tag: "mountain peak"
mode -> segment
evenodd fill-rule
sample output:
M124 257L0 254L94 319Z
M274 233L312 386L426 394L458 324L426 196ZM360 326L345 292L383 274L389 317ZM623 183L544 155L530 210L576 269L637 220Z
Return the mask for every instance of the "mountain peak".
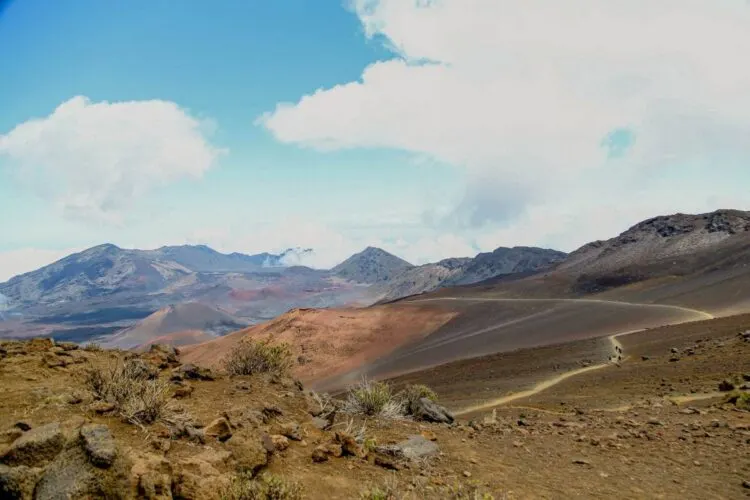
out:
M112 253L122 251L120 247L110 243L105 243L90 248L81 253Z
M684 274L698 268L696 263L716 259L720 253L734 254L737 248L745 248L750 237L750 212L723 209L701 214L689 214L679 213L649 218L636 224L612 239L588 243L571 254L559 268L571 272L603 275L607 273L622 275L629 273L631 281L665 274Z
M375 283L389 280L394 276L404 271L413 267L413 265L402 259L380 248L369 246L362 251L352 256L332 269L333 273L342 278L361 283Z

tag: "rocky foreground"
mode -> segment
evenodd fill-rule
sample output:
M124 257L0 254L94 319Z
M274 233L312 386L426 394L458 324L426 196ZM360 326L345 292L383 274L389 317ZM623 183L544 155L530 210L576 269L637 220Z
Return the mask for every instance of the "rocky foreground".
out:
M293 378L269 374L234 376L181 363L176 349L156 345L144 354L92 349L40 340L0 343L0 498L42 499L75 498L223 499L302 498L378 499L605 498L737 498L750 493L750 412L741 372L727 380L720 397L678 405L655 395L645 395L618 409L568 405L557 410L528 407L503 408L456 421L442 406L422 397L398 419L352 414L345 403L307 391ZM143 387L136 401L115 392L112 381L123 374L130 378L127 387ZM745 349L750 343L740 336L727 348Z

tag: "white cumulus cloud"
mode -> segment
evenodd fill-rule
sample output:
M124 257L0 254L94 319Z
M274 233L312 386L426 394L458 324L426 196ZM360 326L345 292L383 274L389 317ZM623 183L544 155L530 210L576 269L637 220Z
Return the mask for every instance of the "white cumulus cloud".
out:
M81 95L60 104L49 116L24 122L0 137L0 156L8 157L10 166L16 170L21 181L47 200L54 202L68 216L90 220L116 221L133 200L156 186L185 177L198 178L213 165L222 151L211 145L207 137L211 123L198 119L173 102L158 100L115 102L93 102Z
M465 197L442 222L451 222L451 231L489 226L505 227L505 234L522 233L521 221L536 214L562 212L579 221L566 230L574 231L592 208L614 203L634 224L641 213L625 188L639 192L638 202L661 211L685 210L684 202L671 196L669 203L659 203L666 190L679 190L685 179L693 183L710 182L710 195L732 196L738 163L750 161L750 63L750 5L744 0L573 0L566 2L549 0L354 0L352 4L368 36L391 47L394 57L365 67L360 79L311 92L292 103L282 103L258 120L279 140L323 150L354 148L394 148L428 156L466 170L467 186ZM663 180L665 170L677 166L692 170ZM611 236L611 228L600 230L599 236ZM592 203L581 203L579 197L584 196Z

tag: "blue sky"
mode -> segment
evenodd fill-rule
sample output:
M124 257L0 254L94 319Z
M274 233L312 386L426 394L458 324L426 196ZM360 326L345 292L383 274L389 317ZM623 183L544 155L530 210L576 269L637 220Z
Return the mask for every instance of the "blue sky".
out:
M671 0L651 12L654 26L635 43L624 43L616 34L629 32L648 8L648 2L618 2L598 12L600 27L576 26L584 18L551 6L525 8L516 3L448 0L423 4L386 0L168 1L26 0L7 2L0 14L0 277L31 269L64 253L108 241L126 247L156 247L164 244L205 243L222 250L252 252L310 245L319 250L312 265L326 266L367 245L379 245L416 262L476 253L502 245L533 244L570 250L590 239L611 236L644 217L663 212L712 210L720 206L749 207L741 181L750 181L747 144L750 74L731 55L750 45L748 8L740 2L694 2L688 9ZM689 33L697 26L717 36L699 45ZM512 34L519 15L533 21L521 37ZM628 197L611 185L630 186Z

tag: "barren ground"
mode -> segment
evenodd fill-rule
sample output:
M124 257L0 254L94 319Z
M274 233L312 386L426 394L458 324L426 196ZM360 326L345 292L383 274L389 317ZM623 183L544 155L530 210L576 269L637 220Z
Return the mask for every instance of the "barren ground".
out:
M742 483L750 480L750 413L723 402L726 394L717 394L719 381L750 376L750 343L737 336L750 326L750 316L739 316L655 329L620 337L625 357L619 366L614 364L567 378L527 398L465 414L460 410L533 387L538 383L582 366L579 362L603 363L614 345L605 337L461 361L396 379L393 383L426 382L438 391L442 402L460 413L458 426L401 421L366 420L366 435L381 444L393 443L423 431L433 432L440 449L439 457L406 466L396 473L357 457L333 459L321 464L310 460L313 447L331 438L331 433L316 429L307 410L309 400L288 382L270 383L266 377L219 377L215 380L189 382L195 392L178 403L205 425L225 413L276 406L283 414L268 423L237 428L234 432L246 439L257 439L277 424L287 422L301 423L304 441L291 441L288 449L274 453L266 469L303 485L306 498L356 499L367 485L396 485L399 498L450 498L449 485L475 485L499 498L652 498L725 499L742 498L750 492ZM85 395L80 402L71 403L70 395L82 391L82 372L88 366L101 365L123 354L115 352L77 354L83 362L53 369L45 365L42 351L0 360L0 430L8 429L21 419L35 427L48 422L79 418L108 425L121 448L130 454L155 453L148 438L159 432L155 426L141 430L116 418L94 414ZM206 484L219 484L231 471L221 454L226 447L218 442L197 443L177 438L163 457L177 469L194 460L214 460ZM346 418L337 421L340 430L347 425Z

